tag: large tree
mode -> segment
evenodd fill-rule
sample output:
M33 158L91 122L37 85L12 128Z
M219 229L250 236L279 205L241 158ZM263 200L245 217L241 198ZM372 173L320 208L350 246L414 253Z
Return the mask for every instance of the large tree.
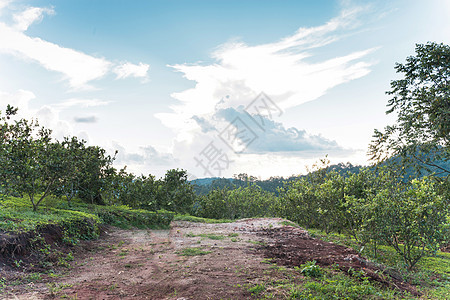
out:
M2 193L18 195L27 195L35 211L44 199L60 187L67 173L68 161L65 157L64 152L64 146L58 142L52 142L50 130L40 127L37 121L22 119L13 122L9 119L18 111L8 105L5 116L1 116L0 133L0 183L2 187Z
M416 45L416 55L408 57L405 64L397 63L395 67L396 71L401 74L403 78L391 81L391 90L386 93L392 96L388 103L389 109L386 114L397 113L397 123L386 127L383 132L375 130L374 139L369 148L371 159L377 162L382 161L395 155L403 163L412 164L419 168L425 168L432 172L446 176L450 175L450 169L446 163L450 158L450 47L447 45L428 42L430 43Z

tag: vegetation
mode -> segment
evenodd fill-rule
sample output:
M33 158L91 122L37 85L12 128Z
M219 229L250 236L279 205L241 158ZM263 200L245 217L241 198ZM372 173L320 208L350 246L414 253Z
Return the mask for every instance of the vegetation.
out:
M393 155L399 155L403 164L414 164L418 169L425 168L439 174L449 175L450 171L448 167L436 162L442 160L447 162L450 158L450 92L449 88L450 68L450 46L436 43L416 44L416 56L407 57L405 64L397 63L395 69L404 77L391 82L391 90L386 93L394 97L389 100L387 114L397 112L397 123L386 127L383 133L375 129L374 139L370 146L369 151L374 161L381 161Z
M450 236L450 141L449 46L435 43L416 46L416 56L408 57L406 64L397 64L396 70L405 77L391 82L389 113L398 113L397 124L385 128L384 132L376 131L369 151L376 164L366 168L345 164L331 166L326 158L312 167L309 174L286 179L275 177L265 181L243 174L236 175L233 180L217 179L206 186L193 186L187 180L187 171L176 169L168 170L163 178L157 179L152 175L138 176L112 167L114 158L99 146L90 146L74 137L67 137L60 141L51 139L51 130L39 126L37 120L16 119L17 109L10 106L0 116L0 235L0 255L7 256L34 249L50 258L51 247L45 241L44 234L53 234L59 237L59 241L75 245L80 239L92 239L98 236L100 224L108 224L124 228L135 227L155 228L168 227L172 220L212 223L228 222L237 219L257 217L281 217L289 220L285 225L297 225L325 234L324 238L336 237L375 260L404 272L403 277L413 281L424 272L443 284L442 293L448 292L447 284L449 274L448 255L438 250L449 246ZM303 287L291 285L291 298L340 297L357 298L363 295L375 298L391 297L376 289L363 278L360 286L310 262L299 271L307 278ZM179 255L201 255L210 253L199 248L185 248ZM251 287L253 293L264 293L264 286ZM222 239L226 237L206 234L198 236L213 239ZM19 260L15 260L17 267L23 263Z
M200 247L193 247L189 248L184 248L176 253L180 254L178 255L187 256L192 256L205 255L211 253L211 251L206 251L201 249L203 248Z

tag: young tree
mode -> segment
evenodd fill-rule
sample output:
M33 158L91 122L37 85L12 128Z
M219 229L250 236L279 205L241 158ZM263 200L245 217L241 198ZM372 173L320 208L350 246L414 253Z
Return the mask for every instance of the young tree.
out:
M449 227L446 223L449 212L449 200L438 194L436 183L426 177L420 180L415 179L405 187L404 185L387 179L388 184L375 194L369 197L368 208L371 212L370 217L365 220L365 232L372 241L379 241L393 247L403 259L408 269L412 269L423 256L434 255L444 243L448 241ZM380 177L392 176L388 173Z
M86 147L81 158L83 162L82 167L78 175L79 181L78 190L78 194L80 198L89 203L102 205L106 205L101 194L107 190L112 177L115 173L115 169L111 166L115 158L106 154L106 150L98 146L90 146Z
M62 154L64 157L65 167L65 172L64 176L61 180L61 184L56 191L55 194L59 196L65 196L67 201L70 207L71 200L77 195L80 185L82 171L86 162L83 158L86 150L85 143L87 143L83 140L80 140L76 137L69 138L65 137L62 143L63 150Z
M449 161L450 155L450 46L429 42L428 44L416 44L416 55L408 57L405 64L397 63L395 69L403 75L402 79L391 81L391 90L386 93L392 96L388 104L389 109L386 114L397 112L397 123L391 126L387 126L383 133L375 129L374 138L369 148L369 153L373 161L382 161L391 156L397 156L401 158L403 163L412 163L418 167L425 167L431 171L449 176L450 170L447 165L436 163L436 161Z
M186 213L191 211L195 196L192 185L187 181L187 174L185 170L172 169L167 171L165 175L164 180L158 182L157 195L157 205L158 209L165 209L181 213Z

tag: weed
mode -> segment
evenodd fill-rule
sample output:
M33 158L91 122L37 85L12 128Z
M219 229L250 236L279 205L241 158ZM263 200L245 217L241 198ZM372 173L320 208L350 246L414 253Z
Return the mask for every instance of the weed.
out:
M264 291L266 288L264 284L257 284L253 286L247 288L247 291L251 293L253 295L257 295Z
M53 283L46 283L47 287L50 293L51 298L52 297L55 297L57 293L66 288L69 288L73 286L72 284L67 284L59 283L61 284Z
M42 279L41 274L42 273L31 273L29 274L23 279L27 282L36 282Z
M289 226L298 228L301 227L297 224L291 221L288 221L287 220L279 222L279 224L285 226Z
M22 260L16 261L18 260L14 260L14 264L18 269L23 262Z
M213 251L205 251L200 248L202 247L193 247L191 248L185 248L179 251L177 251L177 254L185 256L190 256L205 255L210 253Z
M323 276L324 274L324 272L320 266L316 265L316 261L310 261L300 266L302 268L300 272L304 275L309 277L313 277L318 278Z
M266 245L266 243L259 241L248 240L247 242L257 245L264 246Z

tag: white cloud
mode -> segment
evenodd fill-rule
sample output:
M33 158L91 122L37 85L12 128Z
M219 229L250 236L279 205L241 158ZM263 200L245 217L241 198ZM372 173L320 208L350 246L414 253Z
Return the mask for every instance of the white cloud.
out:
M77 89L83 89L90 88L89 82L100 79L110 72L117 74L117 78L138 77L147 78L147 73L149 68L148 64L140 63L137 65L126 62L117 65L101 57L95 57L74 49L64 47L41 39L37 37L30 37L25 32L31 24L42 20L44 14L54 14L54 9L34 7L29 7L23 11L12 16L15 22L12 26L0 21L0 53L5 53L15 55L25 60L36 62L48 70L63 73L64 79L68 80L71 87ZM0 0L0 10L8 6L9 1Z
M170 107L173 112L156 114L163 124L178 134L173 145L174 156L187 164L188 169L200 177L205 174L193 156L198 156L211 141L224 153L228 153L233 166L218 176L222 176L244 166L248 168L241 171L271 169L267 164L277 169L279 161L288 162L289 168L298 168L298 161L315 160L318 154L349 155L353 152L342 147L331 139L317 134L310 134L301 129L289 128L280 123L271 122L273 126L259 137L247 150L239 155L235 155L217 136L231 121L218 118L218 110L237 109L241 106L246 107L262 90L283 110L317 99L336 86L367 75L371 70L372 62L366 58L376 48L351 50L336 57L327 57L315 56L319 48L332 47L337 41L350 34L356 25L359 14L365 12L363 8L344 9L339 16L320 26L309 28L301 28L291 35L276 42L258 45L248 45L243 42L231 42L220 46L212 55L214 62L209 64L199 63L190 64L186 63L171 66L187 79L196 82L194 87L171 95L180 102ZM315 158L309 157L307 151L314 152ZM279 174L288 172L288 168Z
M35 94L30 91L24 90L19 90L15 93L9 93L0 91L0 110L4 112L4 110L8 104L14 107L19 108L19 114L24 115L28 115L29 111L29 102L33 99L35 98Z
M213 113L220 98L230 95L225 101L225 107L235 107L248 104L259 92L263 91L270 96L283 110L318 98L326 93L329 89L343 83L365 76L370 72L371 62L363 59L376 48L352 52L342 56L328 59L310 61L312 54L311 49L326 46L340 39L352 25L361 9L356 8L343 11L339 17L333 19L321 26L310 28L300 28L296 33L277 42L253 46L241 42L228 43L218 48L212 55L216 62L208 65L200 64L181 64L170 66L182 73L185 78L196 82L196 87L171 95L181 103L171 107L174 113L159 114L155 115L167 126L177 130L191 130L194 126L191 119L193 115L201 115Z
M0 91L0 110L4 111L5 107L9 104L19 109L16 119L24 118L29 120L33 119L37 119L40 125L52 130L53 132L52 136L57 139L61 139L65 136L71 135L73 130L71 125L67 121L60 119L58 110L45 105L35 110L30 103L35 97L34 92L23 90L19 90L14 93L9 93Z
M63 109L72 108L70 107L78 106L84 108L95 107L108 105L108 104L112 102L98 99L89 99L71 98L54 105L56 107Z
M54 14L54 10L47 8L31 7L29 8L28 8L24 11L18 14L15 14L13 17L16 23L14 27L18 30L21 31L26 31L28 28L32 23L41 21L43 18L43 14L45 13L50 14Z
M0 35L2 42L0 45L0 52L4 52L16 55L23 58L30 59L37 62L47 69L53 71L59 72L63 74L65 78L69 80L70 85L75 88L79 88L86 87L88 82L103 77L109 70L111 63L102 58L97 58L69 48L65 48L60 46L43 40L39 38L32 38L0 22Z
M150 66L141 62L138 65L127 62L119 65L113 70L119 80L120 79L130 77L145 78L147 77L147 73L149 69Z

